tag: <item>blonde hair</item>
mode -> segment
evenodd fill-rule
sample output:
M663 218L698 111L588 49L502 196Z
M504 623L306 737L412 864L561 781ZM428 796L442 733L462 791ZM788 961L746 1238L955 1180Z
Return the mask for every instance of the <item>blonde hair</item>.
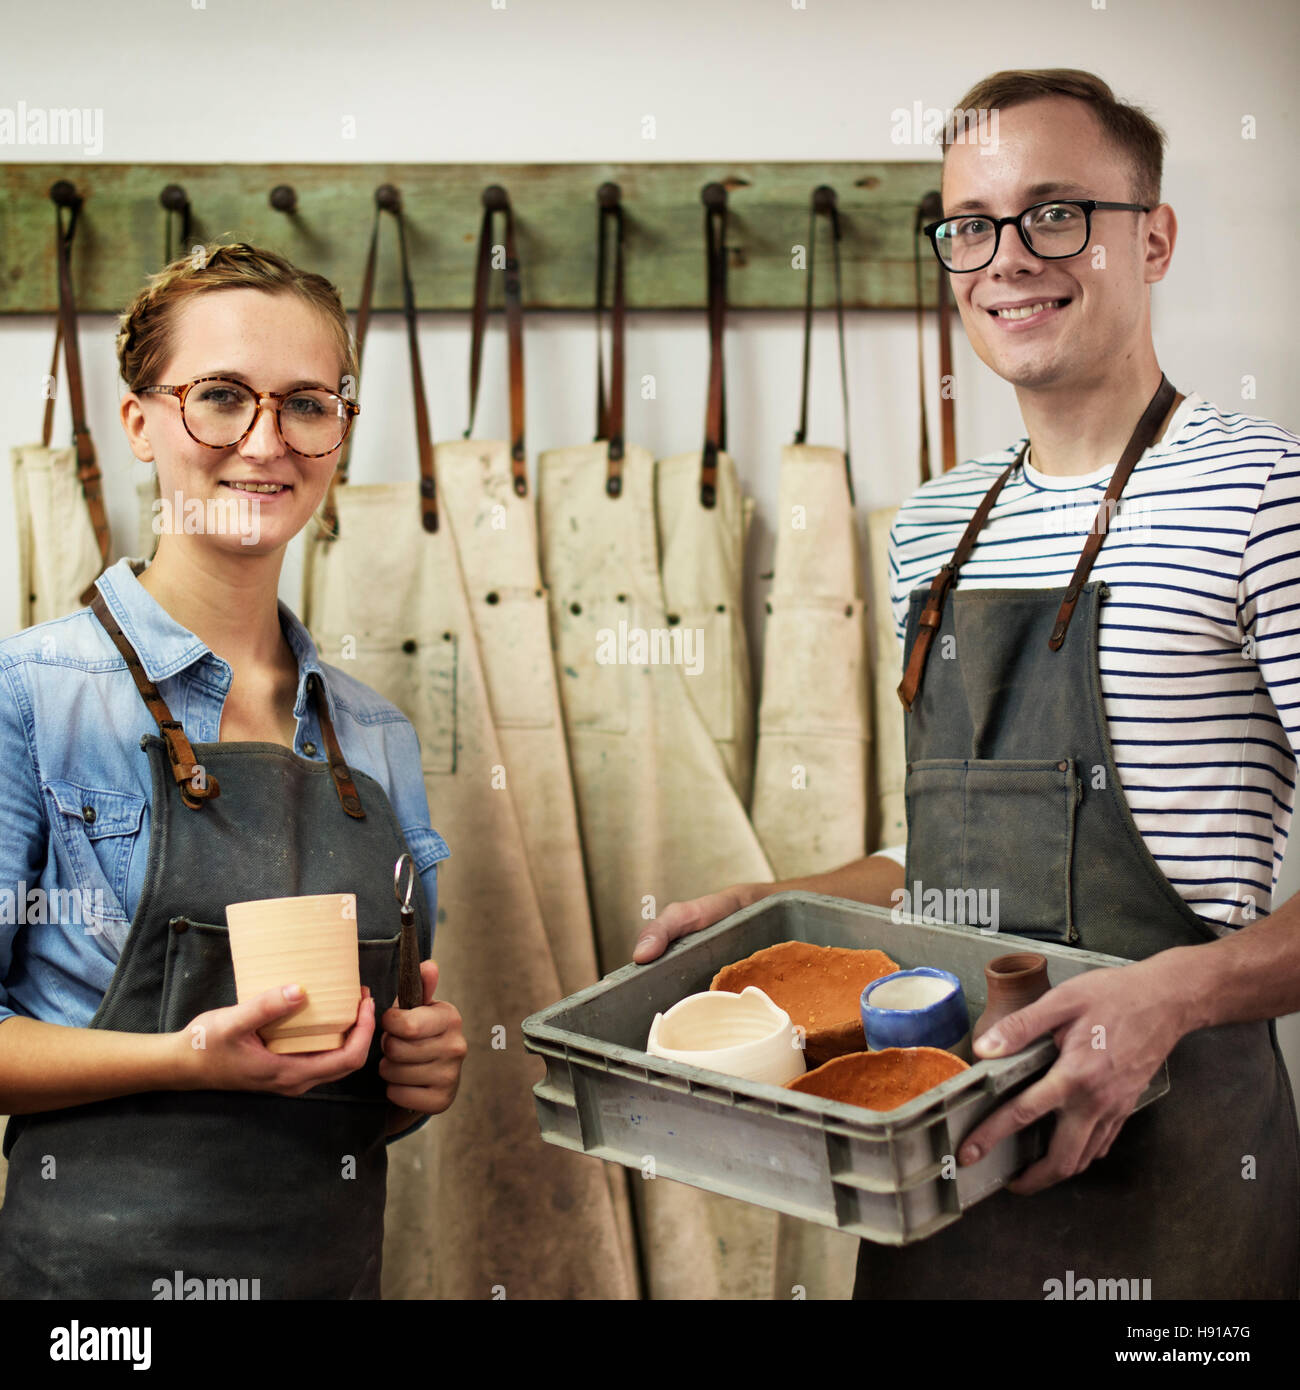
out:
M1057 68L1040 70L1004 70L991 75L974 84L957 105L962 112L1007 108L1042 96L1063 95L1076 98L1088 104L1107 138L1127 156L1132 167L1133 196L1137 202L1154 207L1160 200L1165 133L1142 108L1118 100L1107 83L1093 73L1076 69ZM945 127L944 152L954 142Z
M116 349L120 373L129 390L161 383L156 379L173 354L177 312L193 295L235 288L254 288L273 293L290 292L317 309L335 336L342 365L340 386L344 377L355 383L358 374L355 346L341 298L333 284L317 273L301 270L276 253L240 242L200 247L149 277L147 285L119 318Z

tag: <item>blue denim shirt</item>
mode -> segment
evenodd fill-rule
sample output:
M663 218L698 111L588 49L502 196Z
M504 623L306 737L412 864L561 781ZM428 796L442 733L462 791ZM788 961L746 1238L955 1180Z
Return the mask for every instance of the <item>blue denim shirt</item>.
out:
M158 730L122 658L94 614L83 609L0 640L0 1022L15 1014L69 1026L88 1027L107 989L141 896L148 857L151 789L147 764L139 755L140 735ZM307 629L281 601L281 624L299 665L294 752L306 758L325 759L324 742L306 689L309 674L320 674L344 758L384 786L426 891L433 928L437 917L437 863L451 853L441 835L431 827L417 734L401 710L355 678L321 661ZM193 742L217 742L222 707L232 679L231 667L166 612L139 582L125 557L98 578L99 589L169 707ZM36 887L52 910L76 902L96 915L79 930L49 930L25 921L27 892ZM87 804L96 810L90 825L82 810Z

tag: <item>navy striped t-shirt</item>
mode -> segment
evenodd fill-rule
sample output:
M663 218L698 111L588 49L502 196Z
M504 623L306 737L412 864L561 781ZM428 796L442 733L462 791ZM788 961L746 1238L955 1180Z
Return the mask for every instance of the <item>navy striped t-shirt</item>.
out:
M1269 912L1293 812L1300 745L1300 436L1262 419L1222 411L1193 393L1181 403L1160 442L1138 459L1088 578L1105 581L1112 591L1099 616L1100 684L1116 765L1133 818L1156 862L1194 912L1220 935ZM1029 461L1009 479L958 578L959 587L1066 587L1113 471L1113 463L1089 474L1064 477L1041 474ZM962 464L924 484L899 511L890 534L890 598L901 643L912 590L925 586L950 557L978 504L1024 443L1023 437L1009 448Z

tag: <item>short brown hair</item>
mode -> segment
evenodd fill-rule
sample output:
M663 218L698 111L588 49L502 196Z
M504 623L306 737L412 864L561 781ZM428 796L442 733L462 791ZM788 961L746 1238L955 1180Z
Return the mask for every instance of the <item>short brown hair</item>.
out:
M119 318L116 348L120 372L129 390L160 383L155 379L173 354L176 312L194 294L237 288L255 288L270 292L293 292L319 311L336 337L342 365L341 376L355 381L358 374L355 347L342 301L335 286L320 274L301 270L276 253L240 242L203 247L174 261L148 278L148 284Z
M1165 132L1139 107L1117 100L1108 84L1093 73L1075 69L1056 68L1041 70L1009 70L998 72L979 81L962 98L957 109L964 112L1005 108L1044 96L1063 95L1087 102L1106 136L1123 151L1131 163L1134 201L1154 207L1160 200ZM952 142L952 121L945 126L944 151Z

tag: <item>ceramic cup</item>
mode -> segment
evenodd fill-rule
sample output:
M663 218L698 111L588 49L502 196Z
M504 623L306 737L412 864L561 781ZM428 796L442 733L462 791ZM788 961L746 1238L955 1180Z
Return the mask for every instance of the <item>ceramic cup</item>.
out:
M320 1051L341 1047L345 1034L355 1023L361 996L356 899L354 894L330 894L247 901L228 905L227 918L238 1001L244 1003L269 989L298 983L306 994L306 1004L294 1013L258 1031L270 1051L280 1053Z
M861 995L861 1014L867 1047L874 1052L893 1047L932 1047L951 1052L967 1061L971 1061L970 1036L971 1029L963 988L956 974L933 967L917 967L885 976L869 984Z
M685 997L665 1013L655 1015L646 1048L651 1054L755 1081L782 1085L805 1072L804 1054L789 1015L756 986L749 986L739 994L714 990Z

